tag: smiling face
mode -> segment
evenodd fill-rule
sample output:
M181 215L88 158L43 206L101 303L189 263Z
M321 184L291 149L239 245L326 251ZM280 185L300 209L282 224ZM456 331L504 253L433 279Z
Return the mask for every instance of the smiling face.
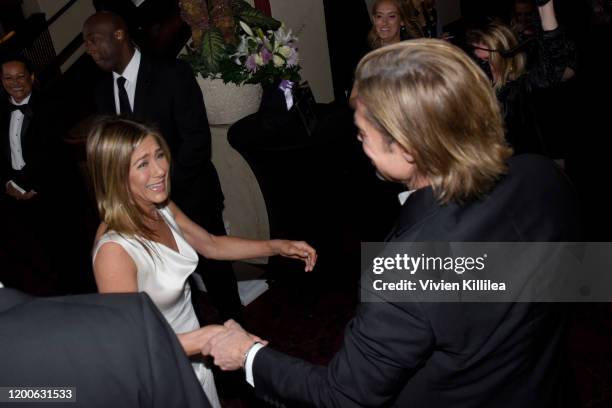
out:
M130 162L129 177L129 187L132 197L140 207L146 210L154 208L168 199L168 187L169 165L168 159L163 150L153 136L149 135L138 145L132 154Z
M387 180L407 184L414 178L416 171L416 167L413 162L412 157L396 142L389 143L388 138L383 133L373 126L371 122L367 119L367 111L365 105L357 100L357 108L354 115L355 123L358 129L358 139L362 144L362 149L380 174Z
M396 5L390 1L381 1L376 7L373 14L373 22L376 33L381 40L383 45L386 45L398 42L401 40L400 33L401 26L405 23L401 21L401 15Z
M10 61L2 64L2 84L7 93L19 104L24 99L31 94L34 78L34 74L30 73L24 63L20 61Z

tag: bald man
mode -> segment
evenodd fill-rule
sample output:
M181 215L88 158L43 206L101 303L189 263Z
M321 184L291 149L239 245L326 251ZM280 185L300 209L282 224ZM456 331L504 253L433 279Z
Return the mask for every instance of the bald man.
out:
M101 114L118 114L154 125L159 129L169 145L173 157L172 180L172 199L191 219L213 234L226 235L222 217L223 197L217 173L211 161L211 137L201 90L189 65L179 60L155 60L136 49L129 35L126 24L122 18L110 12L99 12L88 18L83 26L83 35L87 52L99 67L108 74L97 87L95 91L97 111ZM197 271L202 276L213 302L219 310L221 319L242 318L242 308L238 294L236 279L229 262L211 261L201 257Z

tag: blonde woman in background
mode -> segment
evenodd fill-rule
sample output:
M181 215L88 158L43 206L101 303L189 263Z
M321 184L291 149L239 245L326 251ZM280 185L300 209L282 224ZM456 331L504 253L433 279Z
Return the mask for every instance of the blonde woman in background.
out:
M370 49L375 49L405 40L424 37L424 35L417 17L418 13L410 0L377 0L372 4L371 11L372 27L368 35L367 41ZM349 105L354 108L357 95L357 90L354 83L349 99Z
M383 46L392 44L407 39L423 37L423 34L415 18L416 13L411 3L400 0L376 0L373 4L371 10L372 28L368 36L368 43L371 49L375 49Z
M498 22L492 22L479 29L472 30L467 33L467 40L472 49L474 59L489 78L501 105L506 128L506 138L517 153L545 153L546 149L530 95L535 89L550 87L573 76L574 72L571 67L575 62L575 55L571 43L566 40L564 32L557 22L553 1L538 0L538 10L541 22L542 31L538 37L538 60L530 62L528 70L525 49L517 49L519 42L517 37L510 27Z

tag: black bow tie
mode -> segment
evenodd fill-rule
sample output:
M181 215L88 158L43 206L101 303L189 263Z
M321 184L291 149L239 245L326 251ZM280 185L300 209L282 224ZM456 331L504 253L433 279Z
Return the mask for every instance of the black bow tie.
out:
M11 112L18 110L22 112L21 113L25 115L28 111L28 104L16 105L15 105L11 103L8 105L10 105L9 108Z

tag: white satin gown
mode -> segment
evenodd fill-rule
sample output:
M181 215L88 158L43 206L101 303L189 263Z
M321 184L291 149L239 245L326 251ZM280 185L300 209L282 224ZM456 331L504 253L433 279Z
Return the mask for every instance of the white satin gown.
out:
M167 320L176 333L188 332L200 328L199 323L191 302L191 290L187 279L197 266L198 258L196 251L185 240L169 208L165 207L158 211L171 230L178 248L178 252L160 243L147 241L154 249L153 258L136 239L124 236L112 231L105 233L94 246L93 257L94 262L98 251L105 243L112 242L119 244L129 255L137 267L137 276L138 290L147 293ZM192 366L212 406L220 408L220 404L211 370L203 362L193 362Z

